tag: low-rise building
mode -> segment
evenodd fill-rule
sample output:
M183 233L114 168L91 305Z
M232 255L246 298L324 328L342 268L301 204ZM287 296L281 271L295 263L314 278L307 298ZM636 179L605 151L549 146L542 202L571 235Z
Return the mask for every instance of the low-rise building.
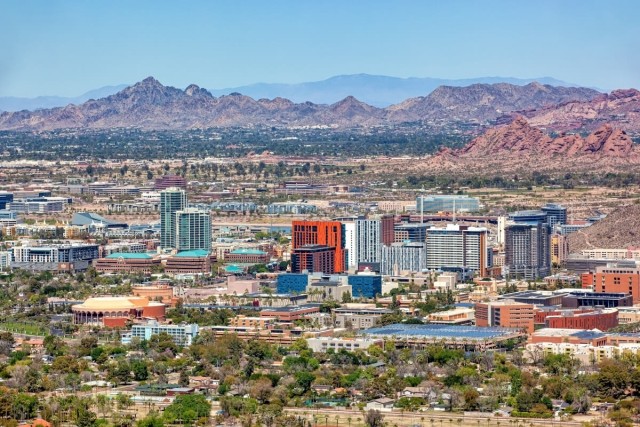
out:
M335 325L337 328L358 329L366 329L378 325L383 315L393 313L393 310L382 308L378 308L373 304L354 304L345 304L338 308L333 309L332 313L335 320Z
M512 328L525 329L529 332L533 332L534 328L534 306L530 304L520 303L513 300L503 300L476 304L476 312L475 314L477 326L496 326Z
M315 352L326 352L331 349L335 351L344 350L350 351L361 350L367 350L370 346L375 345L382 346L383 341L379 339L357 337L353 338L325 337L317 337L313 338L308 338L307 341L309 348Z
M190 346L199 333L199 326L196 324L182 324L178 325L172 324L162 324L156 321L151 321L143 324L133 324L130 334L124 334L121 339L123 344L130 344L133 339L138 339L148 341L154 335L165 333L171 336L176 344L183 346Z
M94 260L93 265L96 271L103 273L131 273L135 272L147 274L151 274L155 268L159 268L161 263L159 258L155 258L148 254L144 253L114 253L112 254L100 259Z
M475 310L472 308L462 307L458 307L453 309L432 313L428 315L428 321L431 323L451 324L458 325L472 325L475 321Z

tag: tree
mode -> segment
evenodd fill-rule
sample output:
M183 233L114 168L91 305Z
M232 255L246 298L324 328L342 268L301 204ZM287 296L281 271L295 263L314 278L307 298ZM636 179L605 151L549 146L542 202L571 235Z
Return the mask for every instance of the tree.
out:
M272 381L266 377L262 377L253 383L249 391L249 395L257 400L261 403L267 402L273 391Z
M365 422L366 426L371 427L382 427L383 425L383 417L380 411L371 409L366 413L365 418Z
M136 423L136 427L164 427L164 423L163 418L159 416L156 412L150 412L146 417L140 420Z
M207 401L205 396L201 395L181 395L176 397L173 403L166 408L164 412L164 420L170 423L173 423L177 420L181 420L186 424L191 424L196 420L202 418L209 418L211 409L211 404Z
M87 406L80 401L76 408L75 415L75 422L78 427L96 427L97 418L96 414L89 410Z
M147 365L144 361L140 360L135 360L131 362L131 369L133 372L134 380L139 381L144 381L148 379L148 369Z

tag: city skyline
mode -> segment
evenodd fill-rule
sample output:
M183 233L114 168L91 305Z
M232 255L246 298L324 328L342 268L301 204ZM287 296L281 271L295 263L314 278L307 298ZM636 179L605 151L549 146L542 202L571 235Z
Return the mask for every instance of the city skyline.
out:
M330 2L315 3L271 2L267 3L193 2L186 4L139 2L95 2L81 4L64 1L6 2L0 22L0 33L7 42L0 57L0 96L30 97L48 95L73 96L108 85L130 84L152 75L169 85L183 88L192 83L211 89L233 87L261 82L276 83L295 83L322 80L336 75L364 73L402 77L469 78L488 76L527 78L550 76L564 81L605 90L638 86L638 44L640 29L632 22L640 7L632 1L596 2L511 2L494 0L485 2L465 1L447 5L438 3L405 1L391 7L383 2L352 3Z

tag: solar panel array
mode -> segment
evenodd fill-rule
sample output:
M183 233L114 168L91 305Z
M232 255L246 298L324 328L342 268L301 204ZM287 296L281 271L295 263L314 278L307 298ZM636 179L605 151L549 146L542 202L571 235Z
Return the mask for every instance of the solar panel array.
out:
M414 338L418 337L431 338L481 340L496 338L512 334L514 330L505 328L491 327L463 326L457 326L437 324L427 324L423 325L415 324L394 324L386 326L368 329L363 331L365 334L377 336L385 336L410 337Z

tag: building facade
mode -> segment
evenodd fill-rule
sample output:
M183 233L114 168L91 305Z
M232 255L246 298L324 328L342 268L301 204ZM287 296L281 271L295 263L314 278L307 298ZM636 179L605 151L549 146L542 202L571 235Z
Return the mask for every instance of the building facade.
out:
M187 208L176 212L176 249L179 251L202 250L211 250L211 219L209 213L198 209L191 208Z
M497 301L477 304L475 313L476 325L485 327L490 326L495 326L511 328L524 329L530 333L534 331L534 306L529 304L519 303L512 300Z
M432 227L428 229L426 249L426 268L432 270L447 269L451 268L476 271L480 276L486 276L488 268L491 267L487 244L487 228L471 227L448 224L446 228L440 228Z
M463 195L432 195L428 196L418 196L416 199L416 213L422 213L453 212L477 212L480 208L479 199Z
M386 275L398 275L402 271L417 272L421 272L427 268L426 243L412 242L394 243L388 246L382 246L380 270L381 274Z
M326 245L324 246L335 248L334 252L333 267L331 273L340 273L345 271L345 262L344 229L342 225L339 221L292 221L292 248L295 250L306 245Z
M549 228L547 224L543 222L538 222L534 223L514 223L507 225L505 232L505 276L512 278L517 278L525 280L534 280L538 278L542 278L550 274L551 261Z
M187 199L185 191L176 187L172 187L160 192L160 218L161 222L160 245L161 249L177 249L177 231L176 212L184 210L187 206Z

